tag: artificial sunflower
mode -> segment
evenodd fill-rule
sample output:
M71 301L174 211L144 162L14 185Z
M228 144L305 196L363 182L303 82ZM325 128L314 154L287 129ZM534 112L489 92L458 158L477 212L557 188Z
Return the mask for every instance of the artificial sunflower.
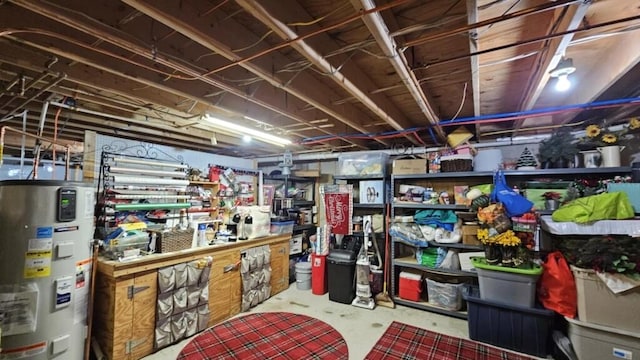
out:
M586 134L588 136L586 137L593 138L597 137L600 133L601 131L598 125L592 125L594 124L587 126L586 130Z
M638 129L640 128L640 119L639 119L636 117L632 117L629 121L629 128L633 130Z
M606 134L602 136L602 141L608 144L612 144L616 142L618 138L617 137L616 135L612 134Z

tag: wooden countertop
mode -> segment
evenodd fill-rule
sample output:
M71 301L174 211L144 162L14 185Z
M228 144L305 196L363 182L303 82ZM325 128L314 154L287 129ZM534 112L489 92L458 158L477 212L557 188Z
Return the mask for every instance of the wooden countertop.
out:
M282 235L276 235L253 239L226 243L188 249L172 252L146 255L132 260L122 262L99 257L97 267L98 273L114 278L133 274L149 270L152 270L179 263L193 260L217 253L229 250L242 249L264 245L268 245L280 242L289 241L291 237L290 233Z

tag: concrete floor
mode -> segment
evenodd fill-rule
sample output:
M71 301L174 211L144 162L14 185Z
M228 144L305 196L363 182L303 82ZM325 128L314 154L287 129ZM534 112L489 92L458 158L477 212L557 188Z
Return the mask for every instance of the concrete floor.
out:
M350 359L363 359L382 335L390 323L395 320L408 324L446 334L463 338L468 338L467 321L398 305L394 309L378 306L373 311L331 301L327 294L321 296L312 294L311 290L298 290L294 282L287 290L274 296L250 310L252 312L269 312L282 311L302 314L322 320L333 326L345 339L348 347ZM175 360L179 351L192 339L186 339L179 343L161 350L144 358L146 360ZM246 315L242 313L237 316Z

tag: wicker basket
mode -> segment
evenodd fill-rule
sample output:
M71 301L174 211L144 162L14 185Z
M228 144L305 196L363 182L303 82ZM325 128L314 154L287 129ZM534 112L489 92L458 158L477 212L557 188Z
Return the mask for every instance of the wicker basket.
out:
M440 160L440 172L458 172L473 171L473 158L471 155L463 154L454 155L442 156Z
M161 231L152 231L150 232L156 235L156 252L160 253L164 253L182 250L191 248L193 239L194 229L178 230L174 229L174 230L159 232Z

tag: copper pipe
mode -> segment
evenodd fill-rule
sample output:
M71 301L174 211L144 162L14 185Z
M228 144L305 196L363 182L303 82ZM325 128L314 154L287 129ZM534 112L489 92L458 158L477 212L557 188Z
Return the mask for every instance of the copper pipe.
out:
M573 4L581 0L563 0L565 1L554 2L550 2L536 7L532 7L489 19L476 23L445 31L420 37L407 42L403 44L402 48L410 47L430 41L440 39L477 28L528 15Z
M613 25L624 22L632 21L640 19L640 15L620 19L593 25L585 25L584 27L576 29L542 36L509 44L504 45L471 53L454 57L431 63L411 70L415 70L422 69L455 61L460 60L473 56L481 55L487 53L506 49L517 46L525 45L571 34Z
M231 63L205 73L203 76L207 76L224 70L237 65L250 61L274 51L285 47L291 44L328 31L355 21L368 14L378 12L389 9L407 2L408 0L396 0L384 5L379 6L365 11L361 11L355 15L346 18L334 24L328 26L297 37L274 46L274 47L264 50L258 53L242 59L232 62Z
M3 158L4 140L6 130L5 127L1 127L0 130L0 168L3 164Z
M19 134L33 138L51 143L53 146L57 145L66 147L67 157L65 173L65 177L68 177L69 166L70 150L70 145L66 144L62 144L55 142L50 139L38 135L34 135L27 132L23 131L7 126L2 126L4 127L0 127L0 166L2 165L3 159L2 154L3 156L4 139L6 131L11 131L15 133ZM39 164L39 157L34 157L34 169L33 173L34 175L34 179L37 179L37 168Z
M37 78L35 78L24 86L24 87L21 91L23 92L27 90L37 83L43 80L49 75L52 73L45 71ZM6 102L1 106L0 105L0 110L4 109L6 107L12 102L20 97L20 96L21 95L17 94L15 96ZM13 115L21 106L19 106L12 112L6 115L7 116ZM33 97L28 101L33 100L34 97ZM1 32L0 35L1 37Z
M66 150L65 169L65 180L68 181L69 181L70 175L70 162L71 152L70 145L67 144L66 146ZM53 164L55 164L55 157L53 160ZM55 173L54 171L54 175L55 177ZM54 148L55 150L55 145Z
M48 85L41 89L35 94L27 99L8 114L7 115L11 115L15 114L18 110L22 108L51 88L59 83L66 78L66 74L61 74L54 80L48 84Z

